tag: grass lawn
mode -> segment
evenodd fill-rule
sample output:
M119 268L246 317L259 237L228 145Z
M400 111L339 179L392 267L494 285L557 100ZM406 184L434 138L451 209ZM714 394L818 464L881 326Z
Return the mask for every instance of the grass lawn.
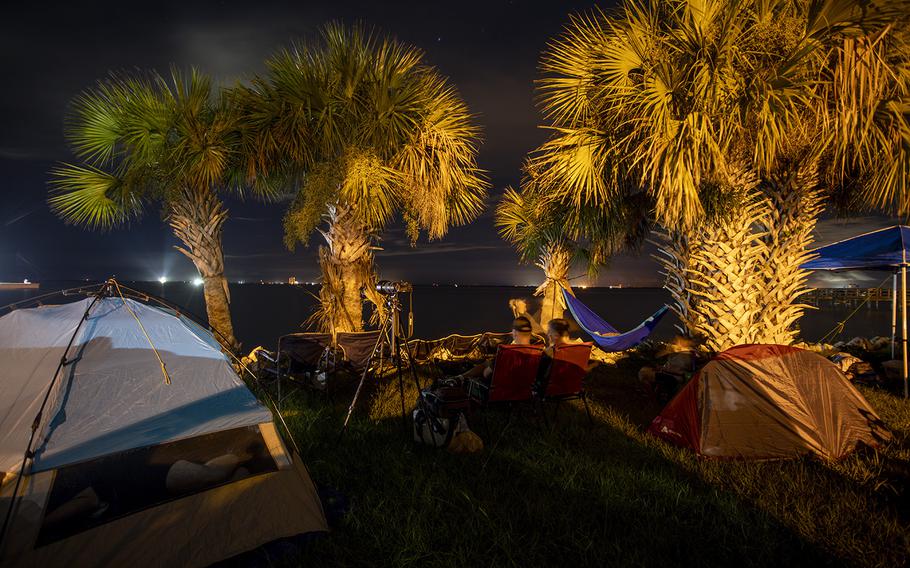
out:
M592 372L588 382L595 425L590 427L580 406L562 407L557 427L546 429L529 412L506 418L506 412L486 411L486 420L471 420L486 446L481 454L459 455L414 445L401 422L397 383L382 382L368 390L343 441L337 439L344 411L353 391L352 379L338 388L332 404L322 393L300 391L283 404L284 413L316 484L340 490L349 500L350 513L334 523L330 535L309 545L297 560L306 565L376 566L711 565L716 566L839 565L904 566L910 556L910 481L906 475L910 458L910 404L887 392L863 391L896 435L893 443L879 452L868 451L832 465L808 458L782 462L707 462L649 437L643 430L661 407L637 385L636 372L641 362L630 358ZM417 392L411 385L406 396L412 402Z

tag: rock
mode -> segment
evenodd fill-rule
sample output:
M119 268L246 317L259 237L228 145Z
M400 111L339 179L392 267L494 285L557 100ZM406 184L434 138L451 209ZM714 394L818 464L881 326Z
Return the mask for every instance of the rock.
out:
M655 368L648 366L641 368L638 373L638 379L643 383L647 384L651 384L655 381L656 375Z
M608 353L596 348L591 351L590 359L600 362L604 364L615 365L618 361L626 356L624 353L620 352Z
M902 380L903 376L903 365L902 360L890 360L882 363L882 367L885 377L889 380Z
M877 375L871 364L864 361L858 361L850 366L846 372L847 376L852 380L874 381L877 379Z
M839 367L841 371L846 373L853 365L864 362L859 358L844 352L839 352L829 359Z
M839 349L835 349L833 345L822 343L817 343L797 342L793 346L804 350L811 351L816 353L825 354L829 352L836 353Z
M865 338L861 337L855 337L849 341L846 346L851 348L860 349L864 351L871 351L871 344L869 340Z
M876 337L871 340L871 347L873 351L882 351L890 349L891 342L890 337Z

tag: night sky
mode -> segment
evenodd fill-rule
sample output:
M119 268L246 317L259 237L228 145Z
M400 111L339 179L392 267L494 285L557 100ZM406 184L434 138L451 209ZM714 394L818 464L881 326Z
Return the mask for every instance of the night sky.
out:
M494 186L486 212L471 225L453 229L446 239L410 248L400 223L392 226L385 233L376 261L382 277L424 283L531 284L541 279L534 266L519 266L517 256L496 234L492 221L492 208L505 186L517 183L522 158L545 138L533 100L537 61L549 38L558 34L571 13L591 9L593 3L561 0L546 2L511 1L333 2L121 2L17 3L5 6L0 32L4 82L0 95L0 182L0 280L100 279L113 275L124 279L153 280L164 274L171 280L195 277L193 265L172 248L176 241L153 207L139 222L102 234L66 226L49 212L46 203L48 171L56 161L72 159L63 137L63 119L69 100L112 70L155 69L165 73L172 64L182 68L195 66L228 86L263 71L263 61L283 45L312 36L326 21L363 22L426 50L428 62L450 77L485 130L479 160ZM230 280L317 279L315 255L319 239L291 254L283 247L281 219L285 205L227 200L232 214L225 228L226 273ZM599 284L659 285L661 279L646 247L639 256L623 255L600 274ZM845 222L824 221L818 238L822 243L893 222L883 218L865 217Z

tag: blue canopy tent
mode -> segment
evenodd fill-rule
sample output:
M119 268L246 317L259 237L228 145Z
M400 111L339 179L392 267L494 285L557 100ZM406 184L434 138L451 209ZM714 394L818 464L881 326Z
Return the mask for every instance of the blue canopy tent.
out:
M573 317L581 328L588 333L601 349L607 352L617 352L632 348L646 339L667 312L669 307L664 306L632 330L621 334L612 326L595 313L567 290L563 288L562 292L567 305Z
M904 396L908 398L908 379L907 282L907 260L910 243L910 226L898 225L863 234L818 248L813 251L815 258L803 264L802 268L810 270L831 271L862 270L889 271L894 273L894 288L897 292L897 273L901 274L900 285L902 324L902 333L901 337L903 366ZM892 357L897 319L897 294L894 294L892 304Z

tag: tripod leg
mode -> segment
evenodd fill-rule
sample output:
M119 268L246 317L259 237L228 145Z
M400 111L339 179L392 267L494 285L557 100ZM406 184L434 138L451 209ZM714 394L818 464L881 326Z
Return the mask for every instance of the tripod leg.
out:
M405 401L405 396L403 384L401 355L400 350L400 344L398 348L399 353L397 355L397 377L400 395L401 407L401 414L404 425L407 429L407 417Z
M400 330L400 305L396 300L390 302L390 310L393 312L390 315L391 320L389 344L392 350L391 356L395 358L396 366L396 373L399 389L401 408L401 413L403 424L407 429L407 421L405 399L402 374L402 364L401 341L403 340Z
M363 372L352 400L347 411L340 434L342 437L347 428L355 407L364 383L369 372L369 367L366 367Z
M400 338L398 342L399 356L399 360L398 377L402 403L403 415L405 418L405 424L407 424L407 418L405 414L404 390L403 385L403 373L401 369L401 345L404 344L404 351L408 359L407 363L417 392L417 401L418 407L423 401L423 397L420 383L414 363L414 359L412 355L410 346L406 338Z
M342 428L339 434L340 439L343 435L347 428L357 402L371 366L370 363L375 358L383 343L383 335L381 332L378 336L371 355L370 360L365 367L350 405L349 406ZM384 330L384 323L382 327Z

